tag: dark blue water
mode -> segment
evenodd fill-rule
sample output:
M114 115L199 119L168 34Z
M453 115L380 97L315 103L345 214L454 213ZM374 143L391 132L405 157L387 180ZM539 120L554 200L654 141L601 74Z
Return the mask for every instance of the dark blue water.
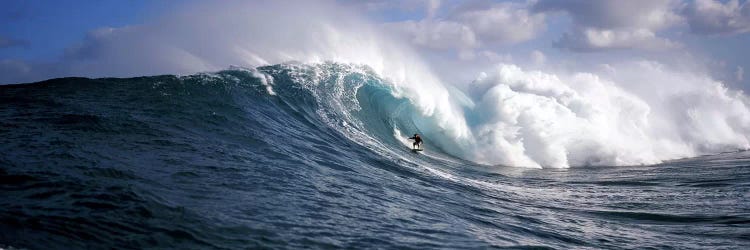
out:
M606 166L563 169L531 169L479 165L450 156L428 142L425 154L414 154L392 137L394 126L406 131L417 128L403 117L411 110L408 101L393 96L387 86L365 69L343 65L327 64L314 67L282 65L181 77L163 76L117 79L64 78L23 85L0 86L0 247L43 249L132 248L225 249L266 248L537 248L568 249L572 248L737 249L750 247L750 152L739 152L681 160L653 166ZM264 77L272 77L273 88L264 85Z

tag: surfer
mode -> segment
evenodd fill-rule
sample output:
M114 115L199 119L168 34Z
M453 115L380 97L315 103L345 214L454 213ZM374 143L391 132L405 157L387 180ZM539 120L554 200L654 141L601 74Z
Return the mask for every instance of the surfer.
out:
M422 140L419 135L420 134L414 134L414 136L407 139L412 139L416 141L413 144L413 149L421 149Z

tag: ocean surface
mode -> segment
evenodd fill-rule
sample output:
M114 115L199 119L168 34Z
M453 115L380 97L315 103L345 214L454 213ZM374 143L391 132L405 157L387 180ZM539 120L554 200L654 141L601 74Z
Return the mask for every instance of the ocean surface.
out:
M405 138L424 127L424 121L414 120L415 106L365 67L327 63L315 65L287 64L182 76L169 75L131 78L61 78L36 83L0 86L0 248L42 249L167 248L179 249L316 248L456 249L513 248L560 249L750 249L750 151L741 151L674 160L655 165L615 166L592 165L541 169L476 164L444 149L427 135L423 153L412 153Z

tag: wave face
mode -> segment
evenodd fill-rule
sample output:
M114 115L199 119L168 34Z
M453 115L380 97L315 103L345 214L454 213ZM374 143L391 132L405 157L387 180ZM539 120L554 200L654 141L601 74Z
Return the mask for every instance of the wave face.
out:
M461 90L444 85L422 70L419 77L382 77L366 65L329 63L303 64L282 64L251 69L238 68L213 74L202 74L180 78L174 81L209 81L221 88L232 88L232 99L243 101L225 104L243 110L258 106L263 107L266 103L254 103L260 100L273 100L284 103L268 115L288 117L287 108L296 111L293 116L302 115L317 126L311 130L334 131L354 143L372 148L383 154L397 158L404 146L409 144L408 134L419 133L423 135L431 152L483 164L523 167L553 167L657 164L667 160L748 149L750 145L750 106L744 94L726 89L721 83L696 76L670 73L646 61L622 68L638 72L648 77L627 79L630 83L614 82L589 73L565 75L523 70L513 65L499 65L495 70L481 76ZM631 71L622 75L637 75ZM212 103L227 102L205 100Z
M734 247L747 243L749 158L746 151L667 163L658 166L584 167L561 170L512 168L478 163L526 163L530 166L555 166L661 162L662 158L651 153L631 155L633 147L623 142L651 122L648 100L636 98L616 89L603 83L585 94L580 87L561 88L557 78L508 66L475 81L466 94L439 86L417 90L388 81L364 66L326 63L318 64L284 64L185 76L159 76L116 79L60 78L32 84L0 86L0 193L0 243L11 247L46 248L64 246L71 248L150 247L191 248L301 247L468 248L504 247L605 248L665 247L688 248L699 246ZM734 104L726 131L738 131L744 107L728 96L716 105ZM406 136L420 132L425 138L425 152L411 153ZM703 143L707 151L743 146L744 140ZM608 144L602 134L626 131ZM587 75L577 76L580 84L598 82ZM697 107L691 118L702 117Z

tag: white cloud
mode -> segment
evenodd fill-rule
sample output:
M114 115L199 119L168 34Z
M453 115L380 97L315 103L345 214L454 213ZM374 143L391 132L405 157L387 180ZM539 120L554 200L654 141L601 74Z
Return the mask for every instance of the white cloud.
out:
M544 14L531 14L525 5L506 3L489 5L484 8L462 8L445 18L430 18L419 21L408 21L388 23L383 26L388 30L393 31L415 44L422 47L447 50L456 49L460 51L469 48L479 48L498 45L514 44L532 39L545 28ZM435 14L434 10L431 4L427 12Z
M184 5L159 18L140 25L121 28L104 28L93 31L79 44L68 49L64 57L55 62L44 64L9 61L0 63L0 83L13 83L43 80L51 77L74 76L99 77L122 77L164 74L187 74L225 69L232 65L250 67L265 63L280 63L292 60L307 63L329 61L370 65L374 71L391 77L394 82L422 82L437 81L428 73L420 59L412 51L380 34L377 26L372 25L346 9L328 2L296 1L231 1L224 4L197 3ZM407 69L409 74L403 73Z
M628 1L610 0L589 1L577 0L541 0L532 8L538 12L564 12L569 14L574 21L574 26L571 31L565 33L557 43L558 46L577 51L599 51L611 49L642 49L655 50L670 49L680 47L678 43L659 36L657 32L682 22L683 20L678 14L674 12L679 2L672 0L632 0Z
M476 37L475 33L468 27L459 23L448 21L441 21L423 20L421 21L408 21L396 23L385 24L384 26L387 30L394 31L399 34L406 36L408 40L417 45L428 48L435 49L462 49L475 48L479 46L479 42Z
M510 44L517 43L529 40L545 28L545 20L543 15L530 13L525 6L505 3L495 5L485 9L473 9L465 10L456 14L452 18L470 27L475 32L482 42L489 44Z
M709 0L696 0L685 8L684 13L687 19L691 29L694 33L707 35L718 34L735 34L750 32L750 4L746 1L741 4L736 0L732 0L724 2Z
M679 1L673 0L630 0L626 1L616 0L599 0L595 1L583 0L539 0L533 8L533 9L540 12L561 11L569 13L576 23L581 26L600 28L600 29L635 28L658 30L680 23L682 18L678 14L674 12L674 9L679 6Z
M610 49L633 49L660 50L677 48L681 46L679 43L663 38L657 36L653 31L646 29L635 29L631 30L625 29L607 29L585 28L580 30L576 30L565 34L557 41L556 45L565 48L575 51L594 51Z

